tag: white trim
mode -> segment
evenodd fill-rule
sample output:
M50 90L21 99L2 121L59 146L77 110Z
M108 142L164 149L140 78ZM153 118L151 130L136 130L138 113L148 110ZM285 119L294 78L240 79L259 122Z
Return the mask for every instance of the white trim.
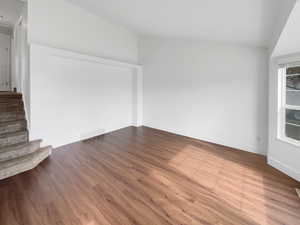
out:
M134 69L142 69L142 66L138 64L134 64L120 61L118 60L114 60L92 55L85 54L79 53L75 51L68 50L41 45L42 44L31 43L30 46L32 46L40 50L39 54L45 54L50 55L55 57L66 58L74 60L85 61L93 63L96 63L110 66L127 68Z
M284 88L286 80L284 79L285 75L286 67L280 67L278 71L278 98L277 103L278 101L277 118L277 124L278 122L277 129L277 134L278 138L285 137L285 100L286 96Z
M267 152L267 149L259 148L252 145L237 145L234 143L230 143L226 140L222 138L202 137L185 134L181 132L176 131L169 129L157 127L148 124L144 124L144 126L159 130L175 134L189 138L195 139L200 141L207 142L224 146L235 149L235 150L244 151L252 153L261 155L266 156Z
M297 53L288 55L287 55L276 57L275 58L275 62L278 64L285 64L289 66L295 66L299 65L300 67L300 52Z
M289 167L288 165L284 164L281 162L271 157L268 157L268 164L282 172L295 179L300 182L300 171L297 171L293 168Z
M287 93L286 84L286 76L287 64L281 64L281 65L278 69L278 99L277 124L277 139L283 142L285 142L293 145L299 147L300 145L300 141L296 140L293 139L286 136L286 125L292 125L297 126L295 125L287 122L286 119L286 109L293 110L299 110L300 112L300 106L294 105L287 105L286 102L286 91Z
M296 147L299 147L300 145L300 141L299 141L286 137L282 136L284 137L277 137L277 141L278 140L285 143L292 145Z
M300 106L292 105L285 105L286 110L287 109L294 110L300 110Z
M300 73L296 73L298 74L287 74L286 77L299 76L300 74Z
M124 126L118 127L116 127L110 128L106 130L99 130L98 133L93 133L81 135L80 134L77 136L71 139L70 139L62 144L60 144L52 145L52 147L56 149L61 147L67 145L83 141L89 140L89 139L104 135L113 132L130 127L132 126L129 124ZM49 145L42 142L41 147L45 147Z
M286 121L286 125L294 126L299 127L300 127L300 124L293 123L287 122Z

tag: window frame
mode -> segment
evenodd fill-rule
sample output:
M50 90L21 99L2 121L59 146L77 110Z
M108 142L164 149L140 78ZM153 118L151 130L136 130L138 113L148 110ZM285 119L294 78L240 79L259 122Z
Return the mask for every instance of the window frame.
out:
M277 117L278 123L277 138L282 141L296 146L300 148L300 140L296 140L287 136L286 133L286 110L290 109L291 110L299 110L300 112L300 106L288 105L286 103L286 91L287 93L286 86L286 74L287 68L292 67L300 66L300 61L290 61L280 64L278 64L278 88L277 92L278 102Z

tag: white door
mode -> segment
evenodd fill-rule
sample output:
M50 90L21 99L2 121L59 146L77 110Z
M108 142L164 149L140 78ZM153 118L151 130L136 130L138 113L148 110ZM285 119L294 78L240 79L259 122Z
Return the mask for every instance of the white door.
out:
M10 36L2 34L0 34L0 91L10 91L10 47L11 41Z

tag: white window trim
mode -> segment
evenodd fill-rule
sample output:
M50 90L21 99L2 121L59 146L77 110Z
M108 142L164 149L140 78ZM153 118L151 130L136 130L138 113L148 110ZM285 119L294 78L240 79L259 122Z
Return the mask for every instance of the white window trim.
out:
M295 146L300 147L300 141L290 138L286 136L286 109L290 109L299 110L300 112L300 106L287 105L286 102L286 69L287 67L296 66L300 66L300 62L299 61L297 62L289 61L290 63L285 62L285 64L279 64L278 71L278 84L277 95L278 99L277 120L278 124L277 129L277 138L281 141L291 144Z

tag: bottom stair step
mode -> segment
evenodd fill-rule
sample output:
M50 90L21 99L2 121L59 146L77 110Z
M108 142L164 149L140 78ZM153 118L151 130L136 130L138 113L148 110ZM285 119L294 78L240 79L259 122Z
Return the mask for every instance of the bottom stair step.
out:
M0 180L10 177L15 175L32 169L39 165L39 163L40 163L49 156L50 156L52 151L52 147L50 146L48 147L42 148L35 152L22 157L3 162L0 162Z
M42 140L35 140L37 141L32 141L28 143L23 144L19 144L0 149L0 163L6 161L21 157L35 152L39 150L40 149L40 145Z
M28 142L28 133L25 129L25 131L13 132L12 133L0 134L0 147L1 149L9 146L14 145L26 143Z

